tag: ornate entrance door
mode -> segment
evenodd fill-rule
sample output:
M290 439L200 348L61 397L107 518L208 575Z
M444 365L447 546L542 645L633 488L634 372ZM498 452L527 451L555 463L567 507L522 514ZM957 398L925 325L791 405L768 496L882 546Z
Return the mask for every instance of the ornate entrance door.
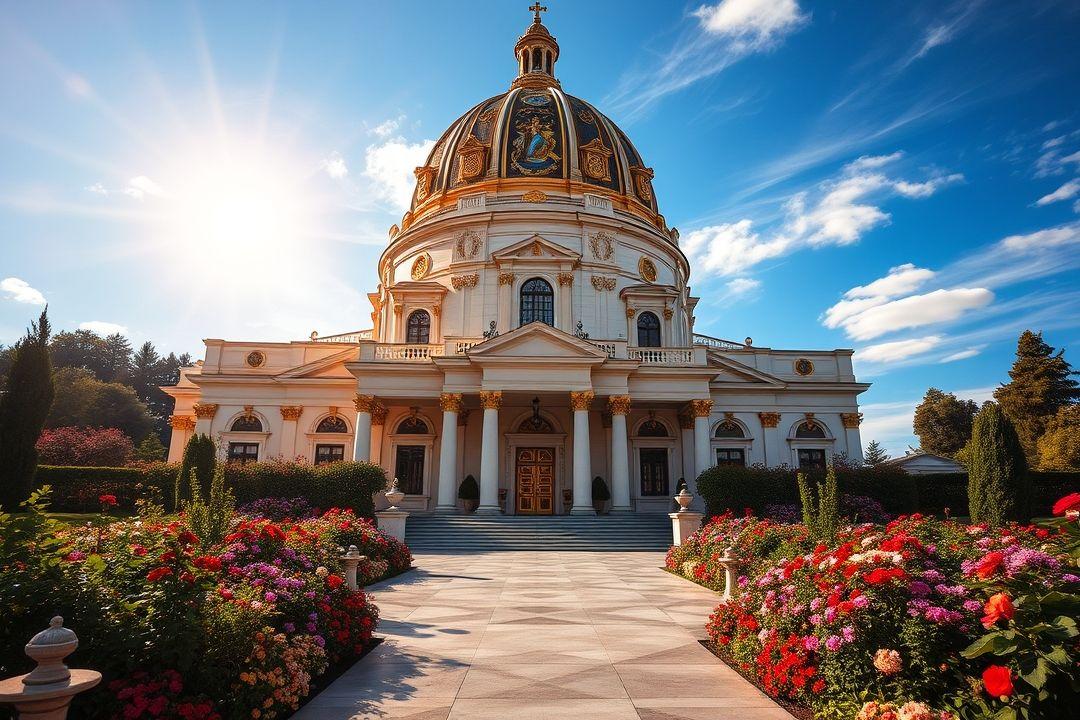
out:
M554 514L554 451L550 448L518 448L516 456L516 490L517 506L516 510L518 514Z

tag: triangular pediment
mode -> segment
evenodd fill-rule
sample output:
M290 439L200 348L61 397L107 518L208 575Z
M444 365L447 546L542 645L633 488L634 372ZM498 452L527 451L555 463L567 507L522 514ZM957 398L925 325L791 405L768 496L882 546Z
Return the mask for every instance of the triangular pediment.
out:
M509 261L548 262L566 262L577 263L581 258L580 253L575 252L550 241L539 234L535 234L530 237L494 252L492 256L496 263Z
M599 363L608 359L608 353L586 341L539 322L534 322L472 347L469 351L469 358L475 362L496 359L542 359L546 362L578 362Z
M726 382L741 382L763 383L777 387L786 387L786 382L770 374L761 371L715 352L711 351L707 355L707 360L710 367L724 370L722 374L716 377L713 381Z
M290 369L278 374L276 379L309 378L347 378L352 377L351 373L344 367L344 363L357 359L358 352L357 348L351 348Z

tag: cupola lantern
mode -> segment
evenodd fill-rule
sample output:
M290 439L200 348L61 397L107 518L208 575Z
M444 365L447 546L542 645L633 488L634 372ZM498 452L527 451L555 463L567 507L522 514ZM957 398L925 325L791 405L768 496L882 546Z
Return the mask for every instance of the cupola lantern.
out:
M560 85L555 78L554 67L559 55L558 43L541 21L539 13L547 11L547 7L536 2L528 8L534 15L533 22L515 44L515 54L518 64L518 75L512 87L547 87Z

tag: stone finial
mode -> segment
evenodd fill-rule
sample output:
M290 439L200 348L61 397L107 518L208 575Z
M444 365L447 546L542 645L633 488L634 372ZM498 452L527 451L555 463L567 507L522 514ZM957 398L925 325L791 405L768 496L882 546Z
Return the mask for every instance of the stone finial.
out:
M345 567L345 577L348 587L352 590L356 592L359 588L357 579L358 567L361 562L367 560L366 556L360 554L357 545L350 545L347 552L342 555L341 559Z
M36 634L25 646L25 654L37 663L37 667L29 674L23 678L22 682L27 685L44 685L70 680L71 673L62 661L78 647L78 638L73 631L63 626L63 617L55 616L51 620L48 628Z
M63 627L63 619L58 616L51 619L49 628L34 636L25 647L26 654L37 663L37 667L27 675L0 680L0 704L14 705L15 716L24 720L65 720L71 701L74 696L98 685L103 677L97 671L81 669L69 670L63 662L64 658L78 647L78 638L71 630Z

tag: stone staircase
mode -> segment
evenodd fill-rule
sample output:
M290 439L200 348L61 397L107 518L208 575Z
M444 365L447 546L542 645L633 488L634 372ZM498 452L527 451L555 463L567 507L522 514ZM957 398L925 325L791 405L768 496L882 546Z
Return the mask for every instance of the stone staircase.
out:
M671 520L664 514L637 514L592 516L532 516L440 515L410 515L406 528L406 542L412 551L422 553L493 551L666 551L672 542Z

